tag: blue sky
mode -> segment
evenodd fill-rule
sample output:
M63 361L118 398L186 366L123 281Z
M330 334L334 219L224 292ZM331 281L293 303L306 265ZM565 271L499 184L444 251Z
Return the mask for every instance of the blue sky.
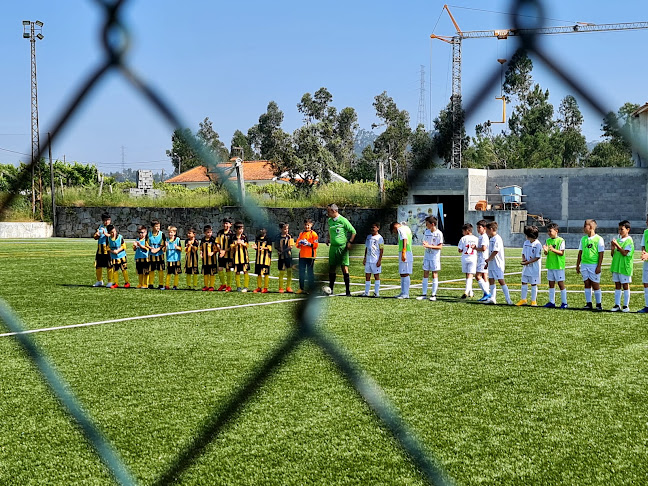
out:
M296 106L302 95L324 86L333 94L333 104L340 109L349 105L357 110L361 128L369 129L376 120L372 104L374 96L386 90L400 108L409 111L413 127L417 121L421 65L425 66L427 120L448 103L451 86L451 46L429 39L431 33L451 35L454 30L441 2L410 0L395 2L355 0L322 2L268 1L217 2L210 1L130 0L122 10L133 39L126 61L165 98L194 132L204 117L209 117L228 148L233 131L254 125L270 100L276 101L285 115L283 129L290 132L302 124ZM102 15L97 2L86 0L27 0L4 2L0 19L0 52L3 68L0 83L0 163L14 163L29 157L12 152L30 153L30 42L22 37L22 20L42 20L44 39L37 42L38 88L41 143L66 102L103 57L100 35ZM172 128L115 72L101 81L53 147L54 158L94 163L104 172L121 170L123 146L126 167L172 171L164 150L170 148ZM625 102L648 103L643 49L648 45L648 30L608 33L544 36L541 43L560 64L583 79L608 107L615 110ZM545 2L544 25L570 25L577 21L599 23L648 21L648 2L637 0L624 1L615 9L609 1L569 2L553 0ZM494 70L499 70L498 58L510 58L515 49L515 40L471 39L463 43L463 103L470 103L483 80ZM450 7L463 31L513 27L513 20L507 15L481 11L506 12L510 2L465 0ZM566 94L575 94L536 60L533 79L550 92L555 109ZM497 85L467 121L469 132L478 123L501 116ZM585 117L584 132L588 140L599 139L601 119L577 96Z

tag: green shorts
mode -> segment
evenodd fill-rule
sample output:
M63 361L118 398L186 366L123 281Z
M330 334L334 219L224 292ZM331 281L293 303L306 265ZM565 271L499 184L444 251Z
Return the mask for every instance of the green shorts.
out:
M337 266L349 266L349 252L346 246L331 245L329 251L329 265L332 269Z

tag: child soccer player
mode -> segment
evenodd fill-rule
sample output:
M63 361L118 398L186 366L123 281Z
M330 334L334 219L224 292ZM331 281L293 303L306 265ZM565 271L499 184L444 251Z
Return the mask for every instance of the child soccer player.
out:
M296 247L299 249L299 287L298 294L308 293L314 286L314 264L319 243L318 240L318 234L312 230L313 224L313 220L309 218L304 220L304 230L299 235Z
M584 221L583 232L586 234L581 239L579 244L576 267L576 273L581 274L584 284L584 290L586 302L584 309L591 310L602 311L602 295L600 287L601 268L605 250L604 241L602 237L596 233L597 224L595 219L588 219ZM592 289L593 289L596 302L596 309L592 308Z
M106 268L106 281L109 286L112 281L112 270L110 266L111 260L108 245L109 234L108 236L107 226L111 224L111 218L108 213L104 213L101 215L102 223L97 229L93 236L93 237L98 243L95 259L96 281L93 287L100 287L104 285L102 274L103 274L103 268Z
M238 292L248 292L249 276L248 272L249 268L248 240L244 230L244 225L241 221L234 224L234 234L230 243L231 256L234 267L236 284ZM243 287L241 287L240 274L243 273L244 277Z
M292 237L289 233L289 223L283 223L279 223L280 234L277 241L275 243L278 253L279 286L279 293L284 293L284 287L283 285L285 273L286 279L286 285L285 292L292 293L293 291L291 287L292 281L292 248L296 245Z
M422 296L417 297L417 300L423 300L427 298L427 292L429 280L429 273L432 272L432 287L430 301L435 301L438 287L438 272L440 269L440 256L443 243L443 235L437 228L437 219L433 216L427 216L425 219L426 229L422 243L425 250L423 262Z
M466 277L465 291L461 298L465 299L473 296L472 284L473 282L473 277L476 272L477 262L477 254L476 249L478 242L478 238L473 235L473 227L471 223L467 223L462 226L462 233L463 235L458 244L458 252L462 254L462 273L464 273Z
M648 229L646 229L643 234L641 260L644 262L643 265L642 281L643 281L644 292L645 306L637 313L648 313L648 253L646 250L648 247ZM648 226L648 214L646 220L646 226Z
M137 238L133 245L135 253L136 270L138 275L138 289L148 287L148 276L150 264L148 259L149 255L149 249L147 239L147 227L142 225L137 227Z
M261 228L257 233L256 240L253 244L253 247L256 251L255 268L255 272L257 275L257 287L252 293L268 293L269 279L269 275L272 251L272 243L267 236L267 231L265 228ZM263 288L261 287L263 283Z
M481 220L477 222L478 242L476 249L477 255L476 280L484 295L477 301L484 302L490 298L488 279L488 273L485 267L485 261L489 255L488 251L489 245L489 238L486 232L486 226L489 222L485 220Z
M149 288L154 289L155 272L157 271L158 275L158 289L164 289L164 275L165 265L164 254L166 247L166 237L160 230L160 222L154 219L151 223L152 228L148 235L148 242L150 250L149 255L150 268L149 275Z
M500 236L497 234L498 226L498 222L489 222L486 227L489 238L489 255L485 260L485 267L488 271L491 297L484 302L487 304L497 304L495 279L499 283L504 294L507 305L514 305L510 298L509 289L504 280L505 262L505 256L503 242Z
M555 286L557 281L561 294L561 302L560 309L564 309L568 308L567 299L567 292L565 286L565 242L563 238L558 237L559 227L556 223L550 223L547 227L548 237L546 243L543 247L544 253L547 257L546 259L547 277L549 284L549 302L543 307L551 308L555 308Z
M218 273L219 279L221 286L216 290L231 292L232 274L233 269L230 254L230 245L233 234L231 228L232 224L232 220L226 217L222 221L223 227L218 231L216 239L219 248L218 265Z
M121 234L118 234L117 228L111 224L106 227L109 235L108 242L111 260L113 282L106 287L111 288L117 288L119 279L119 270L121 270L124 278L124 288L129 288L130 286L127 269L126 244Z
M168 237L166 249L167 275L165 289L169 291L172 275L174 279L173 286L173 290L178 290L179 280L179 276L182 271L181 268L181 261L182 249L180 237L177 237L177 228L174 226L169 226L168 231Z
M365 290L362 296L368 298L371 284L371 275L374 274L374 297L379 297L380 283L380 276L382 269L382 260L384 249L384 238L379 234L380 224L376 222L371 225L371 234L367 236L365 243L365 252L363 260L363 264L365 267Z
M190 228L187 232L187 238L185 241L185 271L188 289L193 289L198 287L198 256L200 245L198 241L195 237L196 236L196 232L194 228Z
M396 222L390 224L390 230L392 234L398 234L399 256L399 272L401 279L401 293L395 297L398 299L409 299L410 278L413 268L413 256L411 248L412 236L411 230L407 225Z
M202 267L202 271L204 279L204 284L203 291L214 291L215 278L215 274L217 271L218 249L216 241L213 235L213 231L211 225L205 225L203 229L204 235L200 243L200 255L203 263Z
M531 284L531 306L537 307L537 287L540 282L542 246L537 238L539 233L537 226L525 226L524 231L526 238L523 247L521 264L523 267L521 280L522 284L521 289L521 297L516 305L521 306L527 304L528 285Z
M631 226L628 220L623 220L618 224L619 237L612 240L611 245L612 265L611 263L612 279L615 284L615 304L610 311L615 312L620 310L623 312L629 312L630 291L629 286L632 280L633 267L634 245L633 239L629 235ZM623 287L623 307L621 307L621 287Z

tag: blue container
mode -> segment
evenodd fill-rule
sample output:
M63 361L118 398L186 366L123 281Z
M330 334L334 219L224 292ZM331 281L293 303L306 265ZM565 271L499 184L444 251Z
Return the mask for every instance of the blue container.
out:
M500 188L500 194L502 198L502 202L505 204L512 204L517 203L517 204L521 203L522 189L520 186L514 185L503 187Z

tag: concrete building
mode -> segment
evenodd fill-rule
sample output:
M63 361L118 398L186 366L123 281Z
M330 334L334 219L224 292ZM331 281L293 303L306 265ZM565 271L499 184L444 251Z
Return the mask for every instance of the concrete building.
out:
M597 220L601 234L616 235L618 222L626 218L631 222L633 236L643 232L648 211L648 170L641 168L621 168L605 167L599 168L482 170L478 169L433 169L421 172L411 184L408 194L408 204L444 203L445 233L448 243L456 243L461 236L461 226L465 221L474 224L481 219L498 221L505 246L521 246L525 239L522 231L525 224L537 224L543 233L546 222L553 221L559 225L569 248L577 247L580 239L584 220L590 218ZM520 203L504 205L499 189L512 185L520 186L522 194ZM478 201L486 201L486 210L475 210ZM641 245L639 238L635 238L635 244Z

